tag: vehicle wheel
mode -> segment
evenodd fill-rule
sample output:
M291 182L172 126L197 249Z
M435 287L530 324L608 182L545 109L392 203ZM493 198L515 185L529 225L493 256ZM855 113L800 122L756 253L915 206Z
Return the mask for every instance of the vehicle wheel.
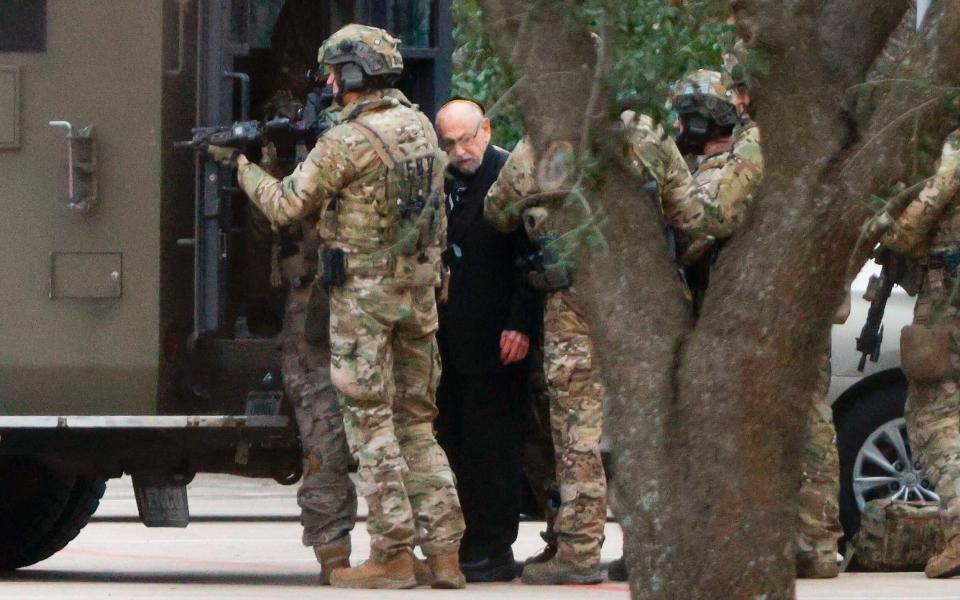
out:
M843 544L859 530L861 513L865 504L872 500L886 498L901 500L938 500L921 466L913 459L908 440L905 421L903 417L906 392L902 387L890 387L873 390L835 414L840 465L840 519L844 531Z
M105 479L82 476L76 479L69 498L61 514L47 536L39 539L21 554L30 561L25 564L31 564L44 560L62 549L80 533L97 509L106 487Z
M105 489L104 480L98 478L78 477L57 473L37 460L25 457L9 457L0 460L0 471L4 484L0 490L0 570L11 570L39 562L65 547L82 529L98 506Z

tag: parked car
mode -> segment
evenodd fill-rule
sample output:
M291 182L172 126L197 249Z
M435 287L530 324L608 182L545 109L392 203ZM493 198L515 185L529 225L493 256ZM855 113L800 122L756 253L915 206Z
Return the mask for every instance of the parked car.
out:
M939 500L921 466L911 455L904 417L907 383L900 367L900 330L912 321L915 299L907 295L902 288L895 286L885 309L881 349L877 362L867 361L862 373L857 368L862 354L856 351L856 340L866 319L869 303L863 298L870 277L880 273L880 266L871 261L863 269L853 283L851 294L851 313L844 324L834 326L832 333L832 376L827 401L833 409L840 463L840 517L846 541L860 528L860 516L866 502L881 498L908 500Z

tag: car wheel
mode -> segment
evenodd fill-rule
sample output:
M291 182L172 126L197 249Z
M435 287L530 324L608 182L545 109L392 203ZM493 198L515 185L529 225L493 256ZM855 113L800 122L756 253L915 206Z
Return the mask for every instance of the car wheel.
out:
M861 513L866 503L872 500L886 498L900 500L938 500L920 464L912 457L904 418L905 390L896 386L871 390L835 414L840 464L840 519L844 531L843 544L859 530Z

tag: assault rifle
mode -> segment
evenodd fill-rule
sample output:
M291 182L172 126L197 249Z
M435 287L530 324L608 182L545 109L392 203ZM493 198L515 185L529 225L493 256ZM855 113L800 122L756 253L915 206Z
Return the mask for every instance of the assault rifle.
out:
M193 128L191 140L175 142L174 147L180 149L187 148L197 151L204 151L211 145L234 148L243 151L271 142L276 144L281 155L293 154L292 150L299 142L311 147L334 123L327 112L333 97L325 90L316 89L308 95L307 102L301 110L298 119L276 118L264 123L255 120L235 122L231 125Z
M889 250L882 250L878 261L882 266L881 273L870 277L864 298L870 301L867 318L859 336L856 340L856 350L862 354L858 364L858 371L863 372L868 358L873 362L878 362L884 329L882 322L886 305L890 297L894 283L891 271L891 264L892 258Z
M882 267L880 274L871 276L864 298L871 302L866 321L856 342L856 350L862 354L858 365L858 371L863 372L868 357L873 362L878 362L883 334L882 320L893 286L897 282L909 289L910 285L907 275L907 268L903 258L886 249L881 249L876 260ZM900 191L886 202L884 209L866 224L862 237L854 252L855 257L861 248L871 248L893 224L895 219L932 178L926 178ZM861 246L865 240L868 246Z

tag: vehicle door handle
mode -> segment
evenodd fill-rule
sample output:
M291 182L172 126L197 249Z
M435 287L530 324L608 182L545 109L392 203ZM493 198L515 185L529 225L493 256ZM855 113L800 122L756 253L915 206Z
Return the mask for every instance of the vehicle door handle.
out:
M246 121L250 119L251 91L251 80L249 75L241 72L226 71L222 74L226 78L233 79L240 82L241 96L241 114L239 120Z
M51 127L62 129L66 132L67 148L67 207L88 214L94 210L98 202L97 146L93 136L93 126L91 125L77 129L68 121L49 121Z
M190 4L192 0L177 0L178 22L177 62L175 68L171 69L164 69L164 75L172 77L179 76L182 72L184 64L185 46L185 25L187 8Z

